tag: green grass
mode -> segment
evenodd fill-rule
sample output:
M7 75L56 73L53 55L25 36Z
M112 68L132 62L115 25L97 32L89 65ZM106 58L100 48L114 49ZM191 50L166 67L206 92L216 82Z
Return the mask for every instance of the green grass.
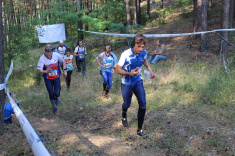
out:
M152 69L158 75L154 81L144 82L147 104L147 111L145 121L144 128L150 135L150 139L136 139L135 135L137 126L136 116L138 108L138 104L137 100L133 95L133 100L130 108L128 111L128 117L129 121L133 121L129 129L124 129L120 127L105 127L100 130L93 132L98 135L107 135L135 145L147 144L154 148L157 147L161 149L167 150L169 155L202 155L212 149L219 151L224 155L232 155L235 151L233 147L233 140L229 142L226 138L232 138L231 131L235 126L235 85L234 58L227 61L229 69L226 73L223 66L219 64L212 66L200 61L191 63L181 61L175 62L169 59L166 61L160 61L155 65L151 65ZM65 80L63 76L61 78L62 89L60 98L59 113L56 117L52 115L52 109L43 79L36 69L38 60L43 53L43 48L32 50L28 59L24 60L18 59L14 60L14 71L10 77L9 84L11 91L17 94L17 99L21 101L21 105L25 111L39 118L44 118L53 119L57 121L73 124L81 117L99 117L98 113L102 112L100 116L108 118L113 125L120 121L121 112L118 112L123 102L120 89L120 83L121 76L116 74L112 77L114 82L110 94L110 99L104 101L101 97L102 89L102 79L95 61L95 57L101 52L103 48L99 46L108 42L113 43L113 46L118 46L125 43L126 39L104 37L98 41L99 36L93 35L89 35L87 41L93 49L89 49L86 59L87 63L87 78L82 81L82 74L74 71L72 75L72 82L70 91L66 90ZM157 20L148 23L149 27L158 26L165 24L166 17L169 17L173 11L185 4L181 17L187 18L192 15L191 9L192 1L186 0L178 0L176 7L156 11L157 16ZM62 143L53 141L48 142L54 150L65 150L67 155L95 155L92 151L79 147L75 144L62 146ZM8 155L16 155L23 151L26 155L30 155L29 146L26 150L16 145L11 145L7 147ZM202 153L198 153L194 148L194 141L201 140L200 147L204 147ZM216 7L212 10L209 10L208 15L213 16L216 11L221 11L221 7ZM196 135L196 139L189 140L190 137ZM82 121L80 128L86 125ZM224 151L225 147L229 147L230 150ZM97 119L94 123L98 123L102 122ZM220 130L222 126L226 131ZM174 33L173 29L168 33ZM210 130L208 127L214 127ZM28 143L25 138L24 142ZM118 115L118 119L114 117Z
M234 95L235 85L234 81L235 75L233 67L226 73L221 65L211 66L199 61L195 63L189 63L181 62L175 63L168 60L166 61L161 61L156 65L151 65L153 70L157 75L156 80L152 81L144 82L146 92L147 106L147 111L145 127L152 137L148 140L139 140L140 143L144 142L164 149L167 148L171 154L181 154L187 151L191 154L196 154L188 144L188 138L194 134L201 138L204 134L204 130L208 125L208 121L213 121L216 127L222 120L227 129L234 127L235 119L235 93ZM21 104L25 111L38 117L49 118L53 118L58 121L70 123L73 123L72 119L76 120L76 116L84 116L88 114L95 116L98 110L102 112L109 118L114 119L113 123L118 122L115 118L111 118L110 113L118 110L121 106L122 102L122 98L120 90L120 76L116 74L113 77L114 82L110 94L110 99L104 101L101 97L102 89L102 79L99 74L99 70L94 59L90 58L87 67L87 78L82 81L82 74L74 71L72 75L72 85L70 91L66 90L65 80L62 75L61 82L62 87L60 99L59 114L55 118L51 115L52 110L48 95L43 80L36 70L37 62L42 53L42 49L38 49L31 52L31 56L29 60L22 61L18 60L14 60L14 70L10 78L9 83L10 89L17 94L17 100L21 100ZM111 129L105 126L99 133L104 135L108 135L122 139L128 139L127 141L131 142L136 139L132 137L136 131L137 124L136 117L138 106L137 100L134 96L131 107L128 111L128 118L134 120L129 129L125 130L117 129ZM228 137L230 133L217 132L220 133L218 137L205 139L203 145L209 149L213 146L219 150L223 149L225 145L232 146L223 139ZM98 56L99 50L95 49L90 51L93 57ZM51 142L55 150L59 143ZM158 130L163 126L165 130ZM22 149L15 149L20 152ZM164 134L163 138L160 133ZM14 149L13 153L17 152ZM72 154L73 152L67 153Z

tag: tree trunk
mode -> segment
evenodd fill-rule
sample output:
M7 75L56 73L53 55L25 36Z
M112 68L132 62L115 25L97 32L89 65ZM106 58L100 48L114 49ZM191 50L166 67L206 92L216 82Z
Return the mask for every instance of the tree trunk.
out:
M4 65L4 39L3 34L4 36L3 31L3 25L2 20L3 22L2 13L2 0L0 0L0 37L1 35L0 40L0 84L3 84L4 82L4 71L5 73L4 68L5 70ZM5 99L4 90L0 90L0 121L1 119L0 124L0 134L3 134L4 120L4 107Z
M147 15L150 16L150 0L147 0Z
M130 0L125 0L126 2L126 7L127 21L127 27L131 26L131 21L130 8Z
M77 0L77 12L78 12L82 10L82 0ZM78 31L78 38L82 40L83 40L83 36L84 38L83 33L82 31ZM83 29L83 25L81 21L78 21L78 29L82 29L81 30ZM81 19L81 14L78 14L78 18Z
M194 0L194 21L193 19L194 32L208 31L207 30L207 0ZM199 35L195 35L195 39L197 39L201 42L200 51L207 51L207 34L203 34Z
M235 9L234 10L233 18L235 18ZM234 1L234 6L233 7L235 8L235 3Z
M222 29L228 29L229 21L229 16L230 0L223 0L223 4L222 2L223 6L222 19ZM226 42L222 41L223 42L222 47L223 53L227 53L228 51L228 47ZM226 39L228 39L228 33L229 32L225 31L223 32L222 33L222 37Z
M230 5L229 18L229 28L232 28L233 26L234 10L234 3L235 5L234 0L232 0L230 1Z
M82 0L77 0L77 12L81 11L82 9ZM83 29L83 26L81 21L78 21L78 27L79 29ZM81 18L81 15L78 15L78 18Z
M160 8L163 9L163 0L161 0L161 3Z
M213 6L213 0L209 0L209 7L212 8Z
M134 8L134 23L137 24L138 24L138 11L137 0L133 0Z
M198 22L197 17L197 0L193 0L194 4L193 17L193 31L196 32L197 20Z
M201 14L202 16L202 0L194 0L194 32L197 32L202 31L201 26L202 18ZM199 39L202 37L199 35L195 35L195 39Z
M141 15L141 0L138 0L138 14L137 18L138 16L137 21L138 19L138 24L142 24Z
M203 0L202 3L202 15L201 13L202 18L200 19L202 19L201 26L201 30L203 31L207 31L207 0ZM203 52L207 51L207 38L208 34L201 34L201 51L205 51Z
M85 5L86 9L89 9L89 4L88 0L85 0ZM85 28L85 30L88 31L88 25L86 23ZM88 15L88 11L87 10L86 15Z
M21 27L20 16L17 18L17 26L19 31L21 31ZM20 13L20 11L18 7L17 11L19 15Z

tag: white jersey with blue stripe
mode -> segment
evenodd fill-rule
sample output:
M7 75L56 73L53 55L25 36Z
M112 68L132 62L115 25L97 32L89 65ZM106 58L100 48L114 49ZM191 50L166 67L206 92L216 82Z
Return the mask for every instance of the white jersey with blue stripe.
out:
M103 67L103 68L100 69L103 70L104 70L108 72L112 72L111 71L113 68L113 63L117 63L118 61L116 55L112 52L111 52L108 57L106 54L106 52L102 52L96 59L101 62L101 63Z
M122 67L123 70L127 72L131 72L131 71L136 69L137 67L141 68L142 65L147 58L147 52L148 51L144 50L139 54L137 55L133 52L132 48L130 48L122 53L118 63L118 65ZM134 76L123 75L122 79L122 83L125 84L130 85L134 84L139 81L142 80L140 72L138 75Z

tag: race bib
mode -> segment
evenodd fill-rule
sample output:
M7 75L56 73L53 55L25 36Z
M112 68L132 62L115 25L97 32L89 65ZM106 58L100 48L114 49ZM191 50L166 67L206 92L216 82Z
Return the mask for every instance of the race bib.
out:
M48 74L50 76L56 76L58 74L57 71L58 70L51 70L53 71Z
M104 65L105 68L109 68L113 65L111 63L107 63L105 64Z
M69 69L69 68L73 68L73 64L71 63L67 64L66 63L66 68Z

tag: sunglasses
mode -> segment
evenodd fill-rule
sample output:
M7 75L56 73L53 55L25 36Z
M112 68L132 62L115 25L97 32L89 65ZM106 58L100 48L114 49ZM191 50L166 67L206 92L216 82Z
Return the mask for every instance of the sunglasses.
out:
M54 50L52 49L45 49L45 52L52 52Z

